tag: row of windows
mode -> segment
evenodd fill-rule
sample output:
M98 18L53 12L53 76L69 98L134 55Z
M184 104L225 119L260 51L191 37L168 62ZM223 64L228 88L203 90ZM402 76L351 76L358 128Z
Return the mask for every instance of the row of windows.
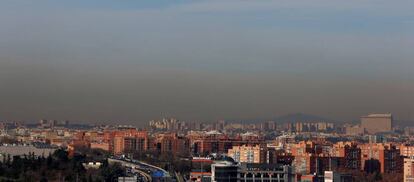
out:
M262 176L263 174L263 178L270 178L270 177L269 173L262 173L264 174L259 173L255 174L249 173L245 175L242 175L242 178L262 178ZM271 178L284 178L285 175L282 173L273 173L275 174L271 174Z
M268 179L260 180L262 179L258 180L260 179L257 180L247 179L243 180L240 181L248 182L284 182L284 179L278 179L280 180L274 179L270 180Z

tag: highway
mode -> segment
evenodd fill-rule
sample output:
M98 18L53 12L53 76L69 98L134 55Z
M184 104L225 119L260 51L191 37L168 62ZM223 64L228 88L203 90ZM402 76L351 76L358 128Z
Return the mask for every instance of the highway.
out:
M169 173L165 170L159 167L145 163L141 161L128 159L127 158L119 157L110 157L112 158L108 158L108 162L111 163L120 163L121 165L131 169L131 172L134 173L138 174L144 178L142 179L146 182L152 182L153 180L152 174L161 172L161 177L162 181L170 181L171 177Z
M128 168L131 169L131 172L134 173L138 174L143 177L143 181L146 182L152 182L152 178L150 174L147 172L143 171L140 165L134 164L134 163L119 159L109 158L108 157L108 161L110 164L115 163L119 163L123 166Z

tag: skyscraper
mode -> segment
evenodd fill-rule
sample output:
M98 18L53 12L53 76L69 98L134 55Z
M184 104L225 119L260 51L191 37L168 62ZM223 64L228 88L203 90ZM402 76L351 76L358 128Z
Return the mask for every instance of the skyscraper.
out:
M392 114L369 114L369 115L361 117L361 127L364 128L367 133L372 134L378 133L381 132L388 132L392 130L392 123L393 119Z

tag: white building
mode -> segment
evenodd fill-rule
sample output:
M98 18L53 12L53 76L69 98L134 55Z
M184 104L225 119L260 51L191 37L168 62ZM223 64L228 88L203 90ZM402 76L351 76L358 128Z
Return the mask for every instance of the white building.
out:
M414 157L410 157L412 158L405 158L404 161L404 182L414 182Z

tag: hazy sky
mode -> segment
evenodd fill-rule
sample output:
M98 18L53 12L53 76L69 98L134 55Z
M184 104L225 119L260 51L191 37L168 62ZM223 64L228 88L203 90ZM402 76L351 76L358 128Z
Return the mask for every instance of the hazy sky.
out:
M376 112L393 112L398 119L414 119L414 0L243 0L195 0L183 1L161 0L0 0L0 120L37 120L42 118L90 121L118 121L122 123L138 124L166 116L171 116L186 120L208 121L230 118L263 118L299 112L319 115L339 120L353 120L364 114Z

